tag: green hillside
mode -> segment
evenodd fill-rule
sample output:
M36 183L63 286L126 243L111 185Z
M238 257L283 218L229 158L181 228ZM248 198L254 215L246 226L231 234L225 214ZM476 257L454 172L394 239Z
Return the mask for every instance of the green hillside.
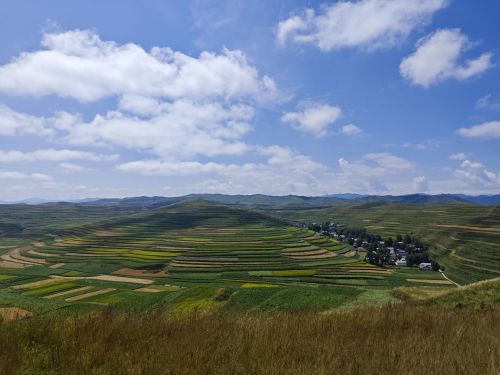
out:
M399 234L413 234L427 243L430 247L432 253L445 268L446 274L456 282L463 284L500 276L500 206L450 205L425 206L419 205L400 205L386 204L374 202L353 206L314 210L290 211L276 211L277 215L291 220L328 221L340 222L353 227L366 227L369 232L386 236L395 236Z
M389 291L392 287L420 285L453 287L438 273L412 269L380 268L364 263L364 253L359 253L345 244L257 212L200 201L186 201L157 209L100 221L90 224L78 225L67 222L58 229L51 227L50 233L29 240L3 237L0 243L0 303L40 312L64 308L86 309L110 305L137 308L165 305L174 311L183 312L198 309L205 311L222 308L240 310L323 310L342 305L350 306L367 303L382 303L391 299Z

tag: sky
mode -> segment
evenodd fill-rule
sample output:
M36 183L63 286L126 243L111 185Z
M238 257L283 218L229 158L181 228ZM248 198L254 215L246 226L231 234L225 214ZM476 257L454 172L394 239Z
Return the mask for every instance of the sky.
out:
M55 200L148 195L176 196L193 193L322 195L340 193L381 194L441 193L500 194L500 3L496 0L368 0L322 1L239 0L225 1L149 1L109 0L105 2L29 0L0 2L0 200L9 201L36 197Z

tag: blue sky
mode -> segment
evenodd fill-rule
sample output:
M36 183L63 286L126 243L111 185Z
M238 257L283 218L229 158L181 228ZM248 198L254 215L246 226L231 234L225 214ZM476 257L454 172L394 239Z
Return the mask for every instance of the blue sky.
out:
M265 1L241 1L144 1L106 1L98 5L83 1L45 1L1 2L0 12L0 200L16 200L35 196L50 199L152 195L172 196L199 192L241 194L251 193L317 195L347 192L378 194L441 193L500 194L500 30L497 20L500 8L498 1L437 0Z

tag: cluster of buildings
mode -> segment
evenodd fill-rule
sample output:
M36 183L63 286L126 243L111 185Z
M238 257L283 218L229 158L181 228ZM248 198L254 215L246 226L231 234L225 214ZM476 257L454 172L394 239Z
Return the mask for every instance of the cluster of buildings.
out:
M303 223L299 226L306 227L324 235L334 238L340 241L347 241L358 251L366 251L370 256L370 252L378 254L377 259L382 259L382 264L393 264L397 266L407 266L408 262L407 258L409 254L425 254L426 250L422 244L409 236L405 236L405 241L393 241L390 237L386 242L379 236L368 235L365 231L356 231L353 233L349 230L345 235L344 225L336 223L327 223L317 224L318 223L307 224ZM418 267L422 270L432 270L432 263L428 262L420 262ZM399 234L397 239L403 239ZM357 233L358 237L354 237Z

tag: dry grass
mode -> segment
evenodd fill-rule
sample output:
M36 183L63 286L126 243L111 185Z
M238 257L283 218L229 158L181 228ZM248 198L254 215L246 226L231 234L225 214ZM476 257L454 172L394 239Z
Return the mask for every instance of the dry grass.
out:
M0 307L0 318L6 321L18 320L30 317L34 314L26 310L14 307Z
M135 315L108 311L85 316L66 318L40 318L0 324L0 373L73 374L301 374L440 374L498 374L500 367L498 307L475 311L464 309L449 310L433 306L414 306L402 304L378 308L360 309L328 314L216 315L175 319L162 312Z

